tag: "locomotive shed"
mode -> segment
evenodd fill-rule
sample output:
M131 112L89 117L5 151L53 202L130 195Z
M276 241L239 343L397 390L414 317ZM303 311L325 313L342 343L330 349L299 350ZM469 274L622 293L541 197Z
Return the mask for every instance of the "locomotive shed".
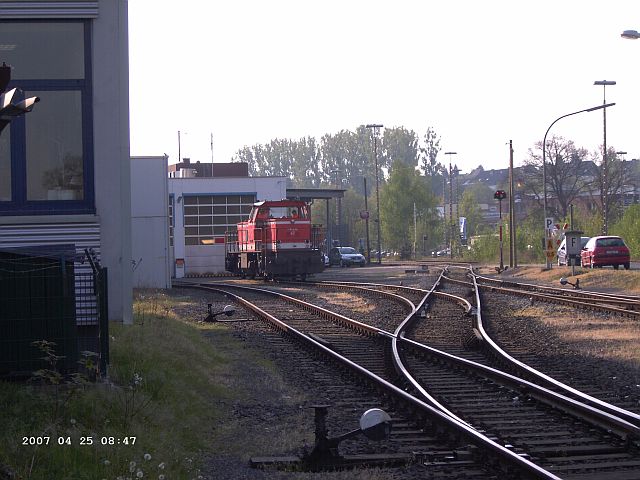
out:
M538 368L551 368L547 362L549 358L553 359L552 375L558 375L570 384L594 394L606 392L606 400L625 408L638 410L637 382L638 369L614 359L606 361L594 354L593 350L602 346L594 345L582 351L570 342L564 341L558 331L536 318L525 315L529 300L525 298L512 301L504 295L490 297L487 329L511 349L524 351L523 355L538 357ZM299 384L311 376L298 371L285 359L290 355L289 350L284 354L285 348L283 340L273 333L259 334L252 330L254 322L240 322L232 326L247 345L257 348L278 364L278 369L285 373L293 391L302 391L309 394L308 402L316 401L318 395L324 395L328 390L320 388L312 381L304 385ZM431 273L417 273L409 267L394 266L359 268L330 268L313 280L332 281L342 280L361 283L382 283L412 285L422 288L434 280ZM377 317L388 309L371 300L366 300L371 308L363 313L356 313L363 308L361 303L349 302L349 295L336 293L322 294L311 285L290 286L259 282L252 282L259 286L285 290L288 295L303 297L315 297L314 303L324 304L326 308L336 310L336 304L344 315L363 320L368 316ZM329 409L330 433L341 433L349 429L346 425L353 425L360 413L355 411L341 412L339 406L344 405L339 398L334 397L334 403L339 407ZM278 417L288 428L298 431L307 430L301 434L312 441L312 413L298 415L297 423L288 418ZM381 478L430 478L417 473L390 469ZM580 318L592 325L598 322L605 324L610 318L601 313L581 313ZM577 467L570 476L560 475L561 478L618 478L618 472L609 477L587 475L589 469L582 471ZM608 454L612 465L627 454L613 451ZM457 348L473 346L468 336L458 340ZM254 455L272 455L286 452L261 450ZM255 478L280 478L278 472L271 472ZM357 477L358 472L353 472L348 476L338 478L377 478L373 477ZM518 336L519 328L526 332L525 341ZM543 314L553 311L554 307L543 306ZM467 296L469 290L463 286L458 293ZM633 475L633 467L628 467L625 475ZM283 405L276 403L272 411L278 411ZM577 462L578 455L573 455L568 462ZM314 361L312 369L321 367ZM294 443L289 446L294 450L298 446ZM356 299L361 298L360 294L350 297ZM265 341L266 336L277 340ZM448 284L448 289L459 289ZM634 459L627 459L628 464L633 463ZM211 463L215 471L216 460ZM313 478L299 474L301 478Z

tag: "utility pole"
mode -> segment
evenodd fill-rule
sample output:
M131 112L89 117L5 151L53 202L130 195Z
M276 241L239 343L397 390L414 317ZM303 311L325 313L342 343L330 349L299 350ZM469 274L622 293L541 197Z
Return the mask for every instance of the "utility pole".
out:
M625 194L625 178L626 162L624 156L628 153L625 151L616 151L616 156L622 156L622 160L620 168L620 182L619 180L620 186L619 192L620 200L620 216L622 217L624 214L624 208L625 204L624 200Z
M341 198L338 196L336 204L336 234L335 239L338 240L339 244L343 246L344 242L341 224L342 224L341 205ZM335 173L335 184L336 190L340 188L340 175L341 171L337 169L332 171L332 173Z
M214 161L213 150L213 135L214 134L210 133L210 139L211 157L211 163L215 162Z
M378 264L381 264L381 221L380 214L379 191L379 173L377 151L377 139L379 132L380 128L385 127L381 124L367 124L366 128L372 129L372 133L374 142L374 155L375 167L376 189L376 200L377 216L376 220L377 224L377 250Z
M603 86L603 175L602 188L603 190L601 194L602 198L603 217L602 234L604 235L608 235L608 210L609 206L608 197L609 193L608 164L607 141L606 132L606 86L611 85L616 85L616 81L611 81L603 80L601 81L595 81L593 85Z
M366 176L363 175L364 191L365 213L366 242L367 254L367 263L369 264L371 261L370 238L369 233L369 218L367 186L367 181Z
M453 238L454 234L453 213L452 206L453 208L453 181L452 170L451 155L456 155L458 152L445 152L445 155L449 155L449 229L449 240L450 258L453 258L453 245L454 241Z
M514 189L513 166L513 152L512 140L509 140L509 147L510 154L509 159L509 214L510 248L510 268L517 267L516 228Z

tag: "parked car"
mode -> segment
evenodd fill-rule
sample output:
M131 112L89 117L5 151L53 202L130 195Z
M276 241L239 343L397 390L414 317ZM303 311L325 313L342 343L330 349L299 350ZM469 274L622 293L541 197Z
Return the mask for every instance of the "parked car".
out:
M557 262L558 266L568 265L567 259L566 244L566 236L562 241L557 251ZM581 242L580 249L584 248L590 237L583 236L581 238Z
M356 251L355 248L347 246L341 246L337 247L333 247L329 252L329 261L331 265L338 265L346 267L353 265L358 265L363 266L366 264L366 260L364 256Z
M617 270L621 264L627 271L630 267L630 253L622 238L618 236L597 236L589 239L585 246L581 252L581 266L590 268L599 267L610 265Z
M451 252L451 249L449 247L439 250L435 250L431 252L433 258L434 257L443 257L450 256Z

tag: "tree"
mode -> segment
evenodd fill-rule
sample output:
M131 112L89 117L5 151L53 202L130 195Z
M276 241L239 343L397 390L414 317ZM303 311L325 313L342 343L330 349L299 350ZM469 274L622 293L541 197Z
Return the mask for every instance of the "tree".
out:
M397 161L393 164L389 180L380 193L380 201L383 241L384 247L398 251L413 247L414 238L419 238L430 233L428 229L436 217L435 209L436 201L425 179L411 166L405 165L402 161ZM414 230L414 204L418 227Z
M557 217L566 217L571 203L579 196L588 192L591 184L592 174L589 170L589 162L586 161L588 153L586 149L576 147L573 141L554 136L546 144L546 165L547 203L547 214ZM527 190L538 198L540 204L543 205L544 191L542 183L542 142L537 142L536 147L540 152L529 149L528 157L524 162L524 166L522 170Z
M315 138L311 137L304 137L299 140L290 142L289 146L292 159L291 166L290 178L294 186L308 188L316 188L320 187L322 179L321 173L318 167L320 163L321 152Z
M473 190L469 189L464 192L459 206L459 217L466 217L467 229L467 233L468 237L475 236L482 223L482 216L481 211L478 205L478 200L474 194Z
M640 252L640 205L636 204L628 207L625 211L622 219L613 225L611 229L611 234L622 236L630 250L632 258L637 258L637 256Z
M437 156L441 149L440 142L440 137L438 137L434 129L430 126L424 136L422 144L419 148L419 166L424 175L429 178L431 189L434 193L438 192L444 184L444 179L447 174L446 168L442 164L437 161Z
M442 174L443 166L437 160L437 156L441 149L440 142L440 137L438 137L434 129L430 126L425 134L423 138L423 145L419 147L420 155L419 161L420 163L420 168L424 175L432 177Z
M403 127L385 128L380 146L381 159L380 168L384 168L389 169L394 162L399 161L408 166L414 167L418 165L418 138L413 130L408 130Z

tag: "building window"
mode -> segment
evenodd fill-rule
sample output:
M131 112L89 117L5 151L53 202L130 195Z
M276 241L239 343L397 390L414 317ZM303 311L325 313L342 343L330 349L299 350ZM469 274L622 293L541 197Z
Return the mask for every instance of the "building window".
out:
M185 245L210 245L222 241L227 230L235 230L238 222L247 220L252 206L256 201L256 194L245 194L241 195L195 195L185 196L184 201L186 205L184 209Z
M16 118L0 135L0 167L6 176L0 182L0 215L25 215L71 213L94 213L92 114L91 110L90 21L8 21L0 21L0 60L12 66L12 80L9 88L20 87L27 97L38 96L41 100L30 113Z

